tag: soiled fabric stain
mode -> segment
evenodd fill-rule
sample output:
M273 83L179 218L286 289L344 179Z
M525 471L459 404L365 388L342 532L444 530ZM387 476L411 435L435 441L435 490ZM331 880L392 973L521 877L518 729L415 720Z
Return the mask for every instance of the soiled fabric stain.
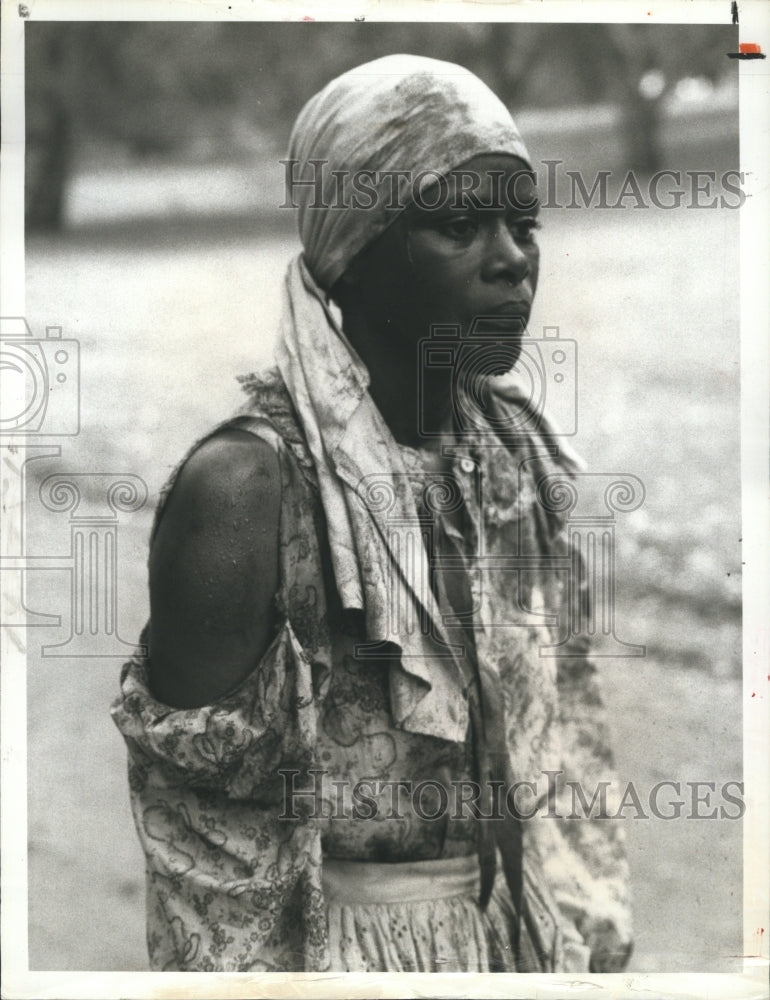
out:
M418 815L408 794L397 797L394 817L384 794L375 818L354 817L350 796L335 791L334 780L349 790L360 779L417 783L429 776L447 787L474 776L467 728L456 742L409 731L394 722L389 664L362 661L354 654L364 623L341 608L331 571L318 485L306 442L281 377L274 371L244 379L251 401L229 426L248 431L277 449L281 473L279 625L271 647L241 686L206 707L180 711L157 702L149 691L147 662L137 657L125 666L113 716L128 745L132 808L147 863L148 945L152 968L197 971L380 969L387 955L390 970L460 969L465 956L474 969L514 969L509 939L514 913L505 883L499 873L487 912L479 910L472 876L467 891L429 903L330 907L325 895L324 864L331 860L388 863L475 858L479 821L471 815L435 822ZM533 780L544 791L544 769L563 770L565 778L590 789L611 778L611 759L595 667L581 647L558 662L538 655L541 643L563 638L563 626L543 627L522 622L554 608L566 623L566 578L540 568L519 575L488 573L481 593L478 554L509 555L514 541L533 557L565 552L565 525L539 508L535 488L540 477L559 467L533 432L516 455L470 440L458 449L454 470L463 501L461 522L444 525L464 555L473 590L479 656L500 678L511 770L519 781ZM631 946L627 874L621 824L594 819L570 821L540 818L525 823L525 892L540 940L538 953L550 955L545 971L587 971L591 941L597 972L603 955L619 956ZM401 448L407 487L415 503L426 502L436 475L418 450ZM279 769L295 771L294 789L315 792L314 768L325 771L320 815L312 815L313 794L296 797L296 819L286 818L286 786ZM390 919L407 923L408 932L387 944ZM555 810L569 815L572 799L564 786ZM479 503L478 479L488 481L490 503ZM520 623L516 628L483 627L486 622Z

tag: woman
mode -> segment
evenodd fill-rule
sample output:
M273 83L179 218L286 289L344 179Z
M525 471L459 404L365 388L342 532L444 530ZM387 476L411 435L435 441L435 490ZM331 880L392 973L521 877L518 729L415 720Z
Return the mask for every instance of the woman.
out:
M506 109L481 81L459 66L411 56L391 56L360 67L331 82L305 106L295 126L286 168L305 252L289 266L275 368L243 379L249 400L240 414L197 444L172 478L157 514L150 559L151 623L145 634L150 658L126 664L114 717L129 746L132 805L147 861L149 953L154 968L192 970L619 971L631 952L625 862L618 826L599 820L565 821L556 774L595 787L609 764L593 665L579 636L565 645L568 580L552 567L570 565L563 520L542 490L568 478L577 466L536 404L502 376L516 364L537 283L536 198L528 153Z

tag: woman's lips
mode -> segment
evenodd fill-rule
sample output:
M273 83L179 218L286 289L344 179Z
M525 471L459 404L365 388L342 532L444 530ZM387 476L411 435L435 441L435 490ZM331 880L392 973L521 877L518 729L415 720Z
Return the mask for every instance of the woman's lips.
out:
M531 309L531 303L526 301L517 300L515 301L508 301L497 307L490 310L490 314L495 316L500 315L527 318Z
M474 325L475 331L482 334L486 331L498 333L503 332L524 335L530 311L529 304L518 302L516 303L507 303L478 316Z

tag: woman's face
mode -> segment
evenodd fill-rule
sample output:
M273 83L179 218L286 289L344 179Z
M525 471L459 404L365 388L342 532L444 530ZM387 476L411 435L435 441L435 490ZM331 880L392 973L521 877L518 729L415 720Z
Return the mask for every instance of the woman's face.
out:
M434 180L416 204L407 209L357 260L353 279L358 287L359 301L372 324L386 332L395 349L402 345L413 356L417 341L429 336L434 324L459 325L466 335L476 317L500 316L499 324L490 323L497 336L518 336L528 320L538 280L539 252L535 237L538 209L534 179L523 161L509 155L488 155L476 158L449 176L443 190Z

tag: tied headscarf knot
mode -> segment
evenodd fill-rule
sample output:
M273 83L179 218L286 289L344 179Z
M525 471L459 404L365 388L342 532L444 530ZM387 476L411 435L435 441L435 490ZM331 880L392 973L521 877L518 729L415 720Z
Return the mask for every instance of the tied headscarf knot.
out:
M360 66L332 81L305 105L292 132L288 159L292 177L314 182L295 185L289 195L298 206L299 231L305 253L288 266L276 361L302 425L315 467L327 526L336 587L344 609L364 612L367 643L356 654L389 660L391 708L395 726L457 742L465 739L469 718L463 673L449 646L424 624L442 621L430 585L430 570L412 494L396 487L407 478L400 450L369 394L369 373L337 321L327 294L355 256L382 233L411 198L412 184L447 173L481 154L508 154L529 163L527 151L507 109L482 81L461 66L422 57L394 55ZM385 507L369 501L376 483L393 494ZM367 176L371 193L365 208L361 193L361 179Z

